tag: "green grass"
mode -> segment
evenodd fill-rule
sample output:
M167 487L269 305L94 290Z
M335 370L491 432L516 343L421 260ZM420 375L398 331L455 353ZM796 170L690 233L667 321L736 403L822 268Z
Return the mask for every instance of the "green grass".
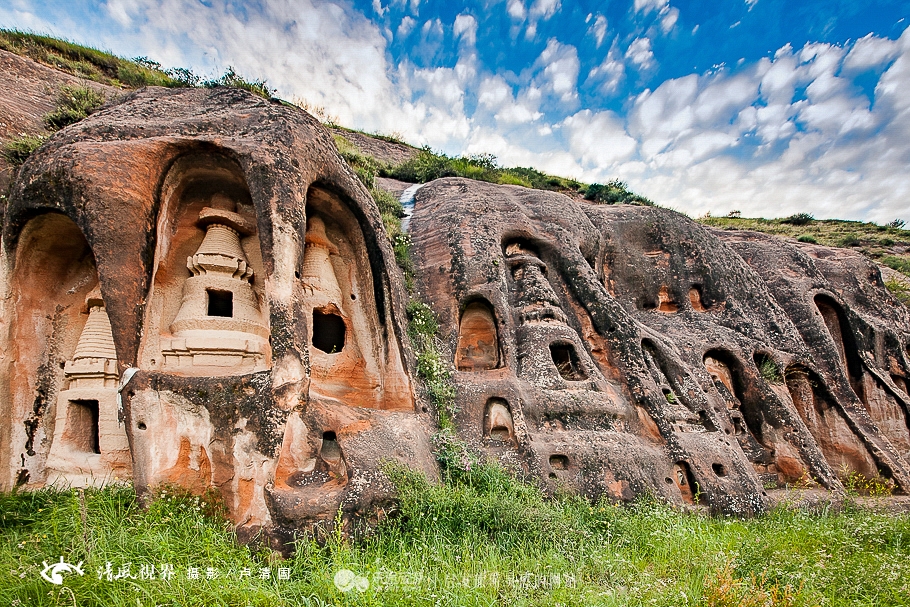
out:
M56 131L81 120L101 107L105 100L104 95L96 90L88 86L74 86L64 85L58 93L57 104L55 109L44 116L44 122L47 130Z
M333 535L325 546L302 541L295 557L286 561L272 561L268 552L237 545L228 524L195 498L164 493L143 510L130 488L86 489L83 510L77 490L0 495L0 604L29 606L226 605L276 606L283 605L709 605L906 605L910 599L910 516L877 514L855 508L818 514L781 508L748 520L686 513L647 499L629 506L589 502L567 494L548 500L535 487L516 481L499 468L480 464L467 471L446 475L446 484L434 485L408 471L390 470L400 494L399 512L368 537L353 541ZM84 576L64 576L64 586L53 586L39 577L43 562L57 563L62 555L69 563L83 562ZM342 593L332 581L342 568L366 579L369 588ZM106 579L106 563L114 576L128 563L135 578ZM140 567L156 566L156 579L139 579ZM159 576L162 564L173 565L174 577L165 581ZM220 577L206 580L207 567L216 569ZM199 579L187 579L191 567L199 568ZM278 580L280 567L291 579ZM260 579L262 569L268 570L270 579Z
M731 217L702 217L697 221L716 228L731 230L751 230L796 239L803 242L846 248L853 248L880 263L910 276L910 230L903 229L904 223L898 219L886 225L879 225L869 222L838 220L818 220L807 214L801 213L786 218L770 219Z
M23 134L6 142L3 147L2 152L3 157L11 164L15 166L21 165L27 158L47 140L47 136Z
M0 49L28 57L35 61L78 77L114 86L139 87L149 85L173 87L186 86L187 82L182 77L189 71L184 69L170 71L161 69L160 65L145 58L125 59L104 51L48 36L14 30L0 29Z

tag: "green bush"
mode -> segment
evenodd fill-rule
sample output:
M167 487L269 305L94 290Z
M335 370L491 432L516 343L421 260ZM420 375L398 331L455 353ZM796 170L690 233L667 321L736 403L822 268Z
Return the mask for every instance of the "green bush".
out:
M803 234L796 239L800 242L808 243L817 244L817 239L813 235L809 234Z
M885 256L880 259L881 263L910 277L910 259L894 256Z
M894 279L885 281L885 287L902 303L910 308L910 287L907 282Z
M836 241L836 245L840 247L853 247L858 246L862 243L856 235L851 233L852 234L847 234L840 238Z
M83 119L98 109L105 102L104 95L95 89L88 86L76 86L64 85L59 92L57 99L57 107L52 111L44 116L44 122L46 127L51 130L58 130Z
M805 212L800 212L802 213L797 213L786 218L781 220L781 224L782 223L798 226L806 225L813 222L815 219L813 215Z
M201 85L210 88L221 86L239 88L250 92L266 99L270 99L276 91L276 90L268 86L266 80L250 80L237 73L231 65L226 72L219 78L206 81Z
M770 357L766 355L759 355L757 362L760 375L766 382L777 384L783 383L783 376L779 367L775 361Z
M113 54L52 37L12 30L0 30L0 48L29 58L79 77L114 86L122 84L129 86L159 85L171 87L188 86L186 82L171 76L168 70L162 70L160 64L145 57L140 57L130 60L118 57ZM188 69L183 72L190 73Z
M21 165L29 156L47 140L47 136L22 134L18 137L9 141L4 145L2 153L3 157L11 164L15 166Z
M584 199L603 204L624 204L653 205L653 202L646 198L628 191L626 184L619 180L615 179L605 184L601 184L595 183L588 185L585 190Z

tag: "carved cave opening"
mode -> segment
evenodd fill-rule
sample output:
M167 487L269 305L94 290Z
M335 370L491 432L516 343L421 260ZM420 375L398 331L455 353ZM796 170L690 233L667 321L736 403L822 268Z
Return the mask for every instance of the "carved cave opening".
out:
M317 310L313 310L313 318L312 316L313 327L312 342L313 346L325 353L333 354L341 352L344 347L346 335L346 326L344 321L338 314Z
M166 175L160 192L161 206L157 227L156 259L139 358L141 366L183 375L205 376L243 374L269 368L271 356L268 306L264 291L264 270L255 209L243 170L235 160L217 150L191 152L177 159Z
M455 358L456 368L461 371L474 371L494 369L500 367L499 341L495 315L491 305L485 300L474 300L465 307L459 326L459 332Z
M675 483L684 502L691 504L697 503L696 496L698 492L696 483L690 467L688 463L684 461L677 461L674 465L674 478L672 479Z
M855 338L842 308L833 298L819 293L814 299L815 304L823 318L825 326L835 345L840 356L840 361L854 391L861 401L866 402L866 397L863 382L863 367L859 356Z
M331 400L352 406L413 411L414 403L396 335L385 322L385 305L379 305L385 296L381 277L374 281L374 257L378 255L353 211L354 205L341 194L317 184L307 191L306 229L302 262L298 269L302 304L313 313L307 315L308 332L310 337L311 397Z
M576 351L574 345L563 342L558 342L550 345L549 347L552 360L561 377L567 381L581 381L587 379Z
M878 465L861 439L854 433L839 407L825 389L823 381L813 372L801 365L796 364L787 367L784 374L786 385L794 405L810 433L815 439L823 455L833 470L845 481L847 471L856 471L870 478L878 475Z
M8 445L12 452L5 453L18 477L35 485L59 479L71 486L85 486L99 483L112 473L124 478L131 477L131 460L125 432L117 421L116 386L119 375L111 326L100 291L94 255L81 231L72 220L62 214L45 214L28 221L18 240L11 286L13 313L10 342L4 349L12 362L1 384L8 393L10 421L0 429L0 444ZM85 463L84 454L103 455Z
M704 300L702 290L702 286L694 283L689 290L689 298L690 304L693 310L700 312L706 311L709 307Z
M492 398L486 403L483 423L484 435L493 440L501 442L511 442L514 438L514 422L511 410L507 401L499 398Z

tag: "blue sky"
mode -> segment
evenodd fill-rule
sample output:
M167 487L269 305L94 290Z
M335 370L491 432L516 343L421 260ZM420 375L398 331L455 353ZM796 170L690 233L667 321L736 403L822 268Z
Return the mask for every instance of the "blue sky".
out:
M229 64L248 77L267 79L283 98L312 105L346 126L387 133L452 154L493 153L505 166L529 166L590 182L618 178L658 202L694 216L740 210L744 216L782 216L796 213L884 222L910 215L910 2L807 0L798 3L779 0L572 2L565 0L482 0L460 3L419 0L361 0L333 3L310 0L128 0L49 2L38 0L9 0L0 10L0 26L46 32L128 56L146 55L170 67L188 67L204 75L220 75Z

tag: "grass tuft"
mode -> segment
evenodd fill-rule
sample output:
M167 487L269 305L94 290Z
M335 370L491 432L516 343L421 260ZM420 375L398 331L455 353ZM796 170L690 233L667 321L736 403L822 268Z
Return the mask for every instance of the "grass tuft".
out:
M51 131L59 130L83 119L101 107L105 100L104 95L95 89L88 86L74 86L64 85L58 94L57 107L52 111L44 116L45 126Z
M22 134L17 137L6 142L3 147L2 154L5 159L11 164L15 166L19 166L36 150L46 141L48 137L43 135L32 135Z

